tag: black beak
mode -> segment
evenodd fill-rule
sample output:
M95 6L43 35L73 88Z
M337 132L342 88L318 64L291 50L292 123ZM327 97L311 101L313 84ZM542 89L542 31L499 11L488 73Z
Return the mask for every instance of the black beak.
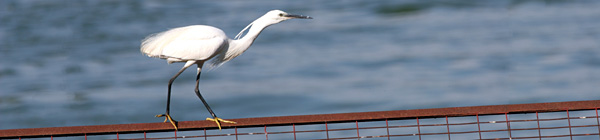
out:
M293 18L306 19L311 19L313 18L309 16L299 15L293 15L289 14L284 16L285 17Z

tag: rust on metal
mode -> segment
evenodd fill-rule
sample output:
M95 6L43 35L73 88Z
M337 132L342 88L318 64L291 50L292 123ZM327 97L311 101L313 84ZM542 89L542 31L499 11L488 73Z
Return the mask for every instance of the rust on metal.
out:
M229 119L238 123L235 124L222 124L224 128L234 128L257 127L312 124L334 123L353 122L395 120L422 118L451 117L466 116L496 115L510 113L528 113L547 112L587 110L600 108L600 100L592 100L590 101L580 101L564 102L542 103L503 105L478 106L468 107L457 107L426 109L403 110L389 111L367 112L349 113L327 114L310 115L288 116L249 118ZM55 137L68 136L75 136L111 134L118 134L175 131L170 123L137 123L135 124L94 125L87 126L52 127L44 128L10 129L4 130L0 130L0 139L13 138ZM182 121L178 123L179 131L217 129L217 126L211 121Z

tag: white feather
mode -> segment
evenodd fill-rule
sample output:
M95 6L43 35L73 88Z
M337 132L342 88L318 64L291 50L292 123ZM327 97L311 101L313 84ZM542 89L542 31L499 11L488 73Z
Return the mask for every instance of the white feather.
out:
M151 57L155 57L167 59L169 63L176 62L183 62L189 60L206 60L215 56L220 49L227 45L228 39L223 31L214 27L203 25L194 25L190 26L176 28L160 33L148 37L142 41L141 51L145 54Z

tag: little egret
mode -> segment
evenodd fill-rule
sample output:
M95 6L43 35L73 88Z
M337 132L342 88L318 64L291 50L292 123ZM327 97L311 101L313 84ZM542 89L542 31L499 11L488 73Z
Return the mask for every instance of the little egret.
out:
M210 63L214 68L240 55L249 48L257 37L266 27L286 20L295 18L302 19L312 19L312 17L300 15L292 15L280 10L272 10L254 21L247 26L232 39L228 38L222 30L211 26L203 25L194 25L176 28L148 36L141 42L141 52L150 57L155 57L165 59L168 63L181 62L185 62L184 66L169 80L167 97L166 114L155 115L158 117L165 117L164 123L168 121L177 129L176 121L169 115L170 108L171 86L174 80L187 68L195 64L197 65L197 70L195 92L202 102L208 111L213 117L206 120L214 121L221 130L221 122L228 123L236 123L234 122L221 119L217 117L208 104L199 92L199 80L203 64L210 59ZM248 28L249 30L244 37L241 37Z

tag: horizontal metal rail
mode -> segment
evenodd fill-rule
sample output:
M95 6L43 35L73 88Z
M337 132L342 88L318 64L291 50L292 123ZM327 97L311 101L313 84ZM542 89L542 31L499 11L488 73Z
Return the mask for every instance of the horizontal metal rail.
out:
M479 116L488 115L501 115L525 113L558 112L570 111L585 110L597 110L600 106L600 100L585 101L560 102L544 103L520 104L464 107L458 107L427 109L368 112L327 114L271 117L229 119L238 123L230 124L226 123L222 124L224 129L235 129L237 138L237 128L260 127L265 127L265 135L267 126L290 126L294 125L294 129L296 125L319 124L324 124L356 122L356 131L358 135L358 122L375 121L385 121L387 126L387 120L394 120L417 119L417 126L392 126L365 128L360 129L369 129L403 127L425 127L429 124L418 125L418 119L435 118L446 118L446 124L438 124L438 126L448 127L448 138L450 138L450 134L471 133L480 133L490 131L505 131L509 132L517 130L528 130L553 129L549 128L539 128L523 128L511 130L509 123L533 121L550 121L551 119L508 120L508 115L505 121L486 122L479 122ZM174 131L173 126L169 123L164 123L147 123L125 124L80 126L56 127L40 128L12 129L0 130L0 139L48 137L81 136L115 134L141 133L152 132L165 132ZM458 125L478 125L481 123L507 123L507 129L503 130L481 130L473 132L469 131L463 132L450 132L449 126ZM218 129L213 121L182 121L178 123L179 131L205 130ZM477 116L477 122L447 124L448 117L459 117L462 116ZM598 127L598 125L570 126L570 125L565 128L580 127ZM568 120L579 119L576 117L568 117L564 118L556 118L556 120ZM404 136L402 135L388 135L382 136L370 136L377 137ZM417 135L433 135L439 133L423 133ZM581 117L578 118L598 118L597 116ZM358 136L356 137L349 137L347 139L362 138ZM317 130L318 131L336 131L335 130L327 130ZM303 132L294 130L294 138L297 132ZM558 137L562 135L555 136L543 136L546 137ZM269 132L269 134L276 134L277 132ZM570 134L570 136L576 136L579 134ZM280 133L291 133L293 132L278 132Z

